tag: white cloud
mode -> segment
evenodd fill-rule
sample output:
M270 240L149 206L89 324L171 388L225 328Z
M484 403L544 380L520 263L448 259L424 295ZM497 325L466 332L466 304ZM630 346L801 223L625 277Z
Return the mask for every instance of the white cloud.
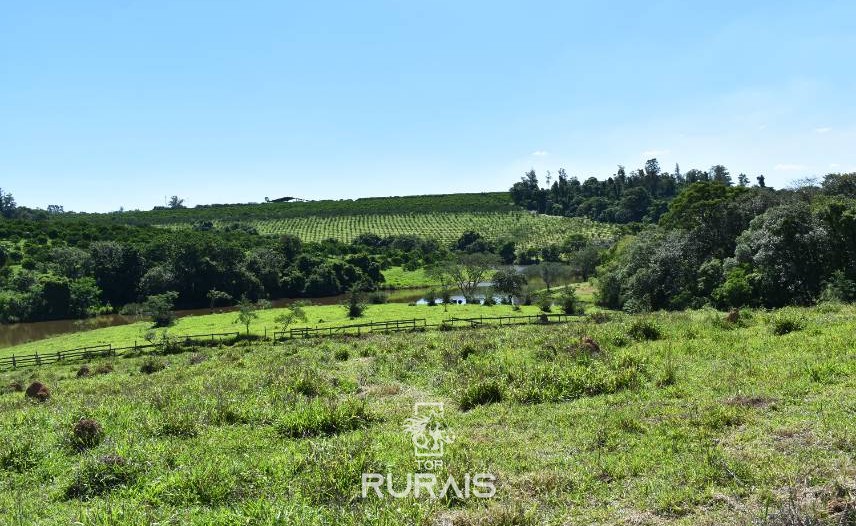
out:
M829 127L818 127L820 128L815 128L814 132L818 134L825 134L833 130Z
M540 157L543 157L548 155L548 152L544 150L537 150L531 153L532 156Z
M669 154L670 152L669 150L661 149L655 149L642 152L643 157L645 157L649 159Z
M829 166L829 168L839 168L841 165L838 163L830 163Z
M774 166L774 170L779 171L802 171L809 169L805 165L795 164L781 163Z

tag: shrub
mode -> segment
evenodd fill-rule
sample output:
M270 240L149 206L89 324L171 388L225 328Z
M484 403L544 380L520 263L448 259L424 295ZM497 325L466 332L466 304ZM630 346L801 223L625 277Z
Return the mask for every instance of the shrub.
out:
M560 305L563 313L567 315L580 315L584 314L584 309L576 295L574 288L570 286L566 286L562 294L560 300Z
M784 335L804 329L804 323L802 319L790 315L788 314L780 313L773 319L772 326L772 333L779 336Z
M143 363L140 367L139 371L144 374L152 374L160 371L166 368L165 364L162 360L152 357L148 357Z
M0 445L0 468L4 471L22 473L36 466L45 455L44 451L40 449L35 441L29 437L21 436L23 437L7 437L5 444Z
M659 326L652 321L647 319L636 319L631 325L628 331L628 335L639 341L651 341L660 339L661 335L661 330Z
M350 357L348 349L344 347L339 347L341 348L337 348L334 354L335 359L339 361L347 361Z
M76 373L77 378L83 378L91 376L92 372L88 365L84 365L80 367Z
M537 305L542 312L547 313L551 312L552 306L552 298L547 294L545 293L538 296Z
M92 419L84 419L79 420L73 427L72 438L72 444L74 448L80 451L94 447L100 443L104 435L102 427L98 422Z
M278 430L283 436L293 438L302 438L334 435L366 427L374 418L368 411L363 401L349 399L342 402L330 402L312 401L283 416L279 423Z
M317 370L304 370L290 382L289 387L292 392L311 398L322 395L328 391L329 385Z
M492 294L493 293L488 293L482 303L483 306L495 306L496 302Z
M88 499L105 493L117 487L132 483L136 475L135 467L128 461L119 455L111 454L97 458L87 459L78 469L70 485L66 488L65 495L66 499Z
M501 402L503 398L502 390L497 382L492 380L469 386L462 394L460 402L460 407L463 411L467 411L479 405L486 405Z
M838 270L834 272L826 283L820 297L821 301L847 303L856 301L856 282L847 278L843 271Z

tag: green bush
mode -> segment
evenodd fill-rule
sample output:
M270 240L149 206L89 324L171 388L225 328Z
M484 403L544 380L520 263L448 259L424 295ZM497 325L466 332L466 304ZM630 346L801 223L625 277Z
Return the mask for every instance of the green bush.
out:
M800 318L794 316L788 313L781 312L775 316L772 322L772 333L779 336L802 330L804 327L804 321Z
M335 359L339 361L347 361L350 357L348 349L344 347L340 347L335 350L334 355Z
M585 310L577 297L575 289L570 286L566 286L560 298L560 306L563 313L567 315L583 315Z
M651 341L660 339L662 334L659 326L649 319L640 318L633 321L628 331L628 335L639 341Z
M146 374L152 374L163 370L166 366L163 360L153 357L148 357L142 364L139 369L141 373Z
M302 438L334 435L366 427L374 418L368 411L364 402L359 400L349 399L342 402L324 402L315 400L298 408L284 415L279 422L278 429L281 435L291 438Z
M131 484L136 477L136 470L133 464L120 456L111 454L96 458L90 458L84 461L78 469L70 485L66 488L65 495L67 499L77 498L84 500L104 494L118 487Z
M502 390L497 382L492 380L469 386L462 394L460 402L460 407L463 411L467 411L479 405L486 405L501 402L503 398Z

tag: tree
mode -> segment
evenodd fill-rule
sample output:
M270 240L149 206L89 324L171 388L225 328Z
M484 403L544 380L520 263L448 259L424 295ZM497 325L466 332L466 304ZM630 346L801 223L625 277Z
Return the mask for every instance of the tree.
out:
M464 252L472 253L483 252L487 252L491 251L493 247L491 245L481 234L473 231L465 231L458 239L454 245L453 249Z
M497 266L497 260L495 256L488 254L481 253L467 254L458 254L457 260L447 267L447 271L452 282L455 283L468 303L474 299L475 292L479 285L487 279L489 274Z
M740 173L738 176L738 183L740 187L747 187L749 183L749 179L747 175L744 173Z
M757 186L761 188L765 188L765 179L764 175L760 175L756 177L757 182Z
M856 173L847 173L845 174L829 174L825 176L822 185L822 189L825 194L835 196L840 196L852 198L856 198Z
M169 200L168 204L168 208L173 209L179 209L186 208L184 205L184 199L178 198L180 197L173 195Z
M524 286L527 282L525 275L512 268L504 268L496 271L493 276L493 287L496 292L505 296L509 302L513 302L513 298L520 295Z
M572 268L580 277L583 281L587 281L590 277L594 275L595 271L601 260L600 251L596 246L590 244L569 255L569 261Z
M61 205L48 205L46 211L47 209L47 213L52 215L56 215L64 213L64 207Z
M284 308L284 312L275 318L276 323L278 323L283 331L284 331L295 322L300 321L305 322L307 318L304 309L311 304L307 301L297 301Z
M16 204L14 199L11 193L4 192L0 187L0 216L7 218L12 218L15 216L16 208Z
M716 165L710 168L711 179L715 182L724 184L727 186L732 186L732 180L729 172L725 166L721 165Z
M425 272L427 277L431 280L440 284L440 295L444 308L444 312L448 312L448 306L451 296L451 287L453 283L452 277L451 266L447 261L440 263L436 263L428 267Z
M578 298L577 298L575 289L571 285L564 288L560 297L560 305L564 314L569 315L583 315L584 310Z
M225 303L229 302L233 299L231 295L223 291L218 290L215 288L208 291L206 295L210 302L210 308L213 313L217 302Z
M344 306L350 319L362 317L368 307L364 299L364 295L365 289L359 283L349 290L347 302Z
M251 323L259 317L258 310L269 308L269 302L261 301L254 303L245 295L243 295L238 305L238 316L233 323L239 323L245 326L246 332L248 335Z
M148 296L146 300L142 305L142 313L150 318L156 328L170 326L174 323L175 317L173 310L175 302L178 297L178 293L174 291L170 291L162 294Z
M556 262L544 262L528 267L525 272L530 275L540 277L549 292L552 286L560 280L567 279L570 275L570 268L564 264Z
M750 279L754 282L761 301L768 307L777 307L792 303L808 304L814 301L819 294L828 270L830 237L823 224L812 212L807 204L796 203L774 207L752 220L748 229L740 235L735 252L736 261L751 267Z
M514 241L509 240L502 243L498 248L497 252L503 264L509 265L514 263L516 252L516 245Z
M293 262L302 251L303 248L301 239L295 235L285 234L279 238L278 243L279 250L287 262Z

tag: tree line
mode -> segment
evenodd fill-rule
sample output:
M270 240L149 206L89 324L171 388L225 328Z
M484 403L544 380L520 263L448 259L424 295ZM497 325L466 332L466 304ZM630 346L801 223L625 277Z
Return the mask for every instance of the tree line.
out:
M673 199L656 224L643 229L638 235L623 239L610 249L607 262L598 269L599 303L604 306L634 311L695 308L708 305L723 309L745 306L773 307L810 304L821 300L856 301L856 174L827 174L820 185L810 182L787 190L729 185L727 181L703 181L691 183Z
M603 181L591 176L582 182L576 176L569 176L564 169L559 169L555 177L548 171L546 178L546 186L542 187L534 170L527 172L522 179L511 186L510 193L514 203L528 210L551 215L586 217L596 221L615 223L655 222L667 211L669 202L685 188L699 182L713 182L728 186L734 184L730 171L724 165L716 165L705 171L693 169L683 173L677 164L672 173L662 170L657 159L649 159L644 167L628 173L624 166L619 166L617 172ZM737 177L737 186L749 187L749 177L741 172ZM756 187L765 188L765 177L759 174L756 178Z

